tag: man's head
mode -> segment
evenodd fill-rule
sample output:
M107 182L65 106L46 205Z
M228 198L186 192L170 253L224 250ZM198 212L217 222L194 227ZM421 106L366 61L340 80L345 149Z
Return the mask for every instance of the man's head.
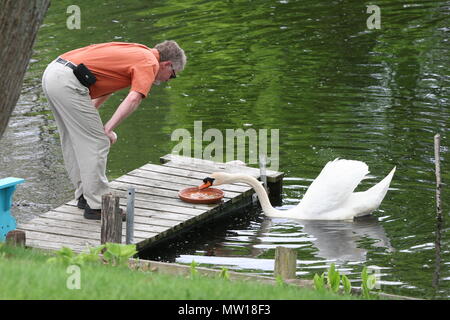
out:
M158 51L160 55L160 61L158 74L156 76L156 81L167 81L172 78L175 78L177 73L183 70L185 66L187 60L184 52L175 41L167 40L163 42L156 45L155 47Z

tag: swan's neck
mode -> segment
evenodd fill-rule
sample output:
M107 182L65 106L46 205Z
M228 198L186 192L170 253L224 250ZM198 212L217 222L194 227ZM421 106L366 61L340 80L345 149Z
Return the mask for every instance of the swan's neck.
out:
M266 215L271 216L275 216L280 214L278 210L274 209L271 204L268 196L265 189L259 181L255 178L251 176L237 174L233 174L233 182L240 182L245 183L252 186L258 196L259 201L263 210Z

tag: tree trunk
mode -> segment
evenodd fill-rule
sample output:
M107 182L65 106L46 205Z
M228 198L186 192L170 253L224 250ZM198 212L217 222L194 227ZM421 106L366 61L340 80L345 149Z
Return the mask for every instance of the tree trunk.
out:
M32 48L40 25L49 6L50 0L0 0L0 102L0 139L3 134L7 126L11 114L19 98L24 76L30 59L32 54Z

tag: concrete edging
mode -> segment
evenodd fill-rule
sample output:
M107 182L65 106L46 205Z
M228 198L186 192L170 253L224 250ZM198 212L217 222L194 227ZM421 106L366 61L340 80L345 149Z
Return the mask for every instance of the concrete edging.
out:
M135 259L133 258L129 260L129 267L132 269L144 271L159 272L163 274L182 276L189 276L191 273L191 267L187 265L147 260ZM235 281L253 281L272 285L276 285L278 282L275 278L271 277L257 275L232 271L228 271L229 279ZM292 285L304 288L314 289L314 283L312 280L300 279L287 279L283 281L288 285ZM222 271L220 270L202 267L196 267L196 269L200 275L210 277L218 277ZM404 296L382 293L383 292L377 294L383 298L394 300L422 300L422 299ZM361 290L355 287L351 289L353 294L361 294Z

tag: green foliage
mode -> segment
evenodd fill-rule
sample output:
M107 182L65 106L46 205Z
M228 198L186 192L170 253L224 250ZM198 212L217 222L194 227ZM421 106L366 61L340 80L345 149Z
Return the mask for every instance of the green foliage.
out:
M275 279L278 287L282 287L286 286L286 284L281 276L282 275L277 275Z
M191 277L193 278L198 274L198 270L196 269L199 264L193 260L192 261L190 265Z
M362 283L361 284L361 288L363 297L367 299L371 299L372 297L376 297L376 295L372 295L370 291L374 289L376 285L376 279L375 275L371 274L369 275L367 271L367 267L364 267L361 274Z
M329 288L332 292L337 293L339 290L340 280L340 276L339 272L335 269L335 267L334 263L332 263L329 269L327 276L327 281Z
M81 265L82 263L81 259L77 259L77 257L75 253L74 253L72 249L66 247L62 247L61 249L55 252L55 257L50 258L46 261L49 263L57 263L62 264L67 266L68 265L74 264Z
M346 275L342 275L341 279L344 289L344 293L350 295L351 293L351 284L347 276Z
M97 262L83 267L80 285L82 290L69 290L67 286L68 275L66 266L62 264L54 264L50 266L46 262L50 256L47 252L31 249L11 247L1 247L0 252L7 250L7 259L0 259L0 299L56 299L61 300L74 299L78 300L93 299L128 299L185 300L189 299L202 300L209 299L232 300L267 300L271 299L282 300L290 299L295 300L303 299L310 300L337 299L355 299L355 297L339 296L329 292L319 292L305 288L287 285L282 287L246 280L228 281L218 278L198 276L192 279L188 279L184 276L176 275L170 275L158 272L143 272L121 267L114 267Z
M313 279L315 289L319 291L326 291L326 289L334 293L338 293L341 285L343 293L350 295L352 287L350 281L347 276L343 275L341 277L339 273L336 269L334 263L332 263L329 268L326 279L324 273L320 276L316 273ZM362 296L366 299L370 299L373 297L377 296L372 294L369 292L374 289L376 285L376 278L374 274L369 275L367 271L367 267L364 267L361 274L361 279L362 281L361 286Z
M230 280L230 275L229 277L228 269L224 267L223 268L222 266L221 271L219 275L219 277L224 279L226 280Z
M341 278L339 271L336 270L334 262L329 267L326 278L324 273L320 276L316 273L313 280L314 282L315 289L321 291L326 291L326 289L334 293L338 293L340 288L341 282L344 289L344 293L350 294L351 290L350 280L343 274Z
M315 289L320 291L324 291L325 287L325 273L321 273L323 274L320 276L317 274L315 274L314 279L314 283Z
M89 253L84 253L76 254L72 249L65 247L55 252L55 256L47 260L48 263L54 263L66 265L77 265L82 266L89 263L93 264L106 263L114 266L121 265L126 265L129 259L137 253L135 245L125 245L114 243L106 243L105 245L101 245L93 248L89 246Z
M126 245L115 243L106 243L105 247L106 251L104 251L103 256L104 260L108 263L114 265L126 265L129 259L134 256L137 252L135 244Z

